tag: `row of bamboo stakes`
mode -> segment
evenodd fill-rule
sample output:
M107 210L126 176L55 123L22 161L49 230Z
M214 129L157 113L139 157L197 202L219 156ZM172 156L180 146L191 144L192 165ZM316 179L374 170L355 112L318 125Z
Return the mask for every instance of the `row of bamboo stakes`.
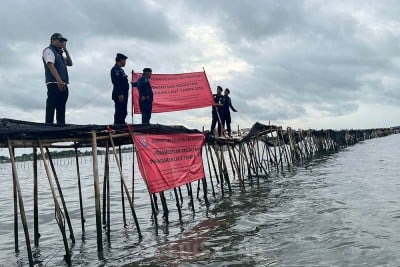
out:
M264 178L269 179L273 173L280 172L286 167L311 159L315 154L323 152L334 152L346 145L350 145L362 140L394 133L396 131L373 131L363 132L360 137L359 131L354 132L348 131L345 136L345 144L339 144L327 131L322 134L315 135L312 131L295 131L290 128L284 130L280 127L271 127L266 130L258 132L246 142L241 142L239 137L232 139L215 138L204 144L202 152L206 176L201 181L197 181L197 191L196 198L201 199L200 192L203 191L203 199L208 205L209 184L211 184L211 193L214 198L219 193L223 195L232 191L231 183L236 179L241 189L245 189L246 181L250 181L254 178ZM120 176L123 223L126 227L125 200L127 200L136 228L139 240L142 240L142 236L134 205L134 171L132 178L132 189L129 193L127 180L122 170L122 163L121 146L118 151L113 140L122 134L116 135L110 131L107 139L104 167L103 195L100 191L100 177L97 150L97 142L99 138L95 130L91 132L91 141L93 168L93 181L95 197L95 213L97 237L97 252L103 252L103 226L107 239L110 240L110 176L109 172L110 162L110 153L114 156ZM75 237L67 207L48 145L44 146L42 140L38 139L33 149L34 209L34 247L38 249L40 237L38 221L39 212L38 205L38 148L45 169L55 207L55 219L62 236L65 253L64 259L67 264L71 263L71 253L67 233L71 242L75 244ZM15 253L19 252L18 239L18 207L24 233L29 265L34 266L35 262L32 253L31 243L22 195L15 160L13 142L8 136L7 143L11 161L13 180L14 219L14 233ZM157 203L161 202L163 223L169 224L169 211L164 192L149 195L152 212L152 218L155 228L159 226L157 216L160 209ZM182 213L181 209L183 201L182 191L186 189L189 199L189 205L194 214L194 191L191 183L184 186L173 189L180 222L182 223ZM79 164L78 148L79 144L74 142L80 210L81 229L83 237L85 232L85 221ZM128 135L132 137L131 129L129 129ZM101 209L101 196L103 201Z

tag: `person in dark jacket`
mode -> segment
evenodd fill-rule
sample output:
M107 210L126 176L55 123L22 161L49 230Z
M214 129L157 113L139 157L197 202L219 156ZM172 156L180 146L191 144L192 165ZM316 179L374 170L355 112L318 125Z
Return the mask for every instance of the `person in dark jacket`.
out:
M122 68L126 65L127 56L126 56L118 52L115 59L115 64L111 70L111 80L113 85L112 98L115 104L114 124L125 124L125 119L127 115L127 108L129 88L128 76L127 76Z
M222 92L223 90L221 86L217 86L217 93L213 95L214 102L212 108L212 119L211 128L210 130L211 134L214 134L214 131L217 124L218 122L218 126L217 128L219 137L222 133L221 121L222 123L222 112L221 114L222 106L222 99L223 97Z
M227 130L228 136L232 137L231 136L231 117L230 110L231 108L233 112L237 112L237 111L233 106L231 100L230 96L229 98L230 91L227 87L224 92L224 95L222 99L222 105L223 103L222 112L222 126Z
M142 77L138 80L136 85L138 89L139 93L139 105L142 115L142 124L149 124L150 122L151 115L152 111L153 95L152 86L151 88L150 80L152 73L152 69L150 68L144 68L143 71Z
M57 124L65 124L65 116L66 104L69 94L68 87L69 79L67 66L72 66L72 60L66 46L67 39L63 37L61 33L53 33L50 38L50 45L44 49L42 55L45 71L45 77L47 89L46 111L45 122L48 123L53 123L55 111L56 115ZM65 53L65 58L62 54Z

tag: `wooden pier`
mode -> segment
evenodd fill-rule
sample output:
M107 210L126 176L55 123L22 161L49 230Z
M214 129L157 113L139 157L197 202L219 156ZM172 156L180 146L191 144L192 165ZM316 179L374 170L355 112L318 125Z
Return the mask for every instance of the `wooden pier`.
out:
M33 153L33 214L33 246L36 248L40 246L38 194L38 160L42 160L55 208L55 219L62 237L65 254L64 259L67 264L71 262L70 242L75 244L75 235L50 149L51 148L73 149L75 153L76 175L80 208L81 234L85 234L85 215L82 199L81 176L79 166L79 149L91 149L93 168L93 186L95 198L95 213L97 244L97 251L103 251L103 233L110 240L110 158L113 157L118 167L120 184L123 219L126 226L125 205L129 206L130 214L134 221L138 239L143 239L134 204L134 176L130 182L122 170L121 146L131 146L134 154L136 149L132 138L136 134L200 133L200 131L178 126L154 125L59 125L36 123L6 119L0 119L0 147L8 148L12 172L14 215L14 234L15 252L19 251L18 227L22 224L29 265L34 267L35 263L32 251L31 236L28 229L28 224L21 187L15 159L15 150L21 148L31 148ZM247 184L257 179L271 179L273 174L293 165L312 159L317 153L333 152L363 140L390 135L400 131L396 128L386 128L359 130L295 130L278 126L255 123L252 128L238 131L237 135L232 138L216 137L208 132L204 133L206 139L202 153L206 176L199 181L172 189L181 223L182 219L181 209L184 198L182 192L186 189L192 212L196 212L193 204L194 198L201 199L207 204L210 194L214 197L223 196L233 190L232 183L237 183L242 191ZM169 210L164 191L156 194L149 194L149 202L152 212L153 227L159 227L158 214L162 211L162 223L169 224ZM98 148L105 149L103 188L101 188L98 154Z

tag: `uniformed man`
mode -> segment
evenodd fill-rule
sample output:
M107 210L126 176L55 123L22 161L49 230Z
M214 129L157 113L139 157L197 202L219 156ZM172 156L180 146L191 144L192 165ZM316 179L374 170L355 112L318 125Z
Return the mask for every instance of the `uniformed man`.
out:
M230 91L227 87L224 92L224 95L222 99L222 105L223 103L222 112L222 125L227 131L229 137L231 137L231 119L230 108L233 112L237 112L237 111L233 106L231 100L230 96L229 98Z
M150 79L152 74L152 69L150 68L145 68L144 67L142 76L137 82L137 86L139 93L139 104L142 115L142 124L149 124L150 122L151 114L152 112L153 94L152 88L150 83Z
M127 76L122 68L125 67L127 58L124 54L118 53L117 54L115 59L116 63L111 70L111 80L113 85L112 98L115 104L114 124L125 124L125 119L127 115L127 108L129 88L128 76Z
M218 122L218 135L221 136L222 132L221 121L222 123L222 114L221 109L223 105L222 102L222 96L223 98L222 92L223 90L221 86L217 86L217 93L213 95L214 102L212 108L212 119L211 128L210 130L211 134L214 134L215 127L217 124Z

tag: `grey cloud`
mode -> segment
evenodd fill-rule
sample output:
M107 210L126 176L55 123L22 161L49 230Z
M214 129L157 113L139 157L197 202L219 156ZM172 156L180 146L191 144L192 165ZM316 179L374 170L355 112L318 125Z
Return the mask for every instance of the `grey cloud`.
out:
M400 105L398 74L400 70L400 43L398 30L400 5L395 1L365 1L357 0L330 2L316 0L292 1L260 0L246 2L241 0L203 1L105 1L57 1L57 9L61 12L53 12L54 1L39 1L28 5L25 0L4 1L0 14L4 22L0 26L2 34L0 71L1 103L34 112L44 108L46 90L43 79L43 66L40 58L41 50L49 44L49 35L57 30L69 38L69 47L75 64L70 70L71 82L68 106L71 110L81 109L99 110L99 114L113 113L113 104L110 98L111 86L109 71L113 64L116 51L128 54L127 74L133 68L137 71L150 65L156 73L168 73L186 71L197 71L204 66L211 84L217 83L232 89L232 102L241 111L233 115L236 120L258 121L295 119L306 115L307 107L336 116L356 113L361 104L378 102L383 105ZM223 59L219 60L218 55L206 55L203 49L210 49L216 40L221 43L228 53L249 66L246 72L231 70L226 80L217 80L216 75L208 71L211 64L215 69L224 67ZM188 28L195 29L203 27L216 30L217 38L200 44L186 40L184 35ZM209 111L196 111L192 113L209 116ZM37 92L29 98L25 95L29 90ZM77 119L84 121L91 114L85 114ZM265 107L258 103L268 103Z

